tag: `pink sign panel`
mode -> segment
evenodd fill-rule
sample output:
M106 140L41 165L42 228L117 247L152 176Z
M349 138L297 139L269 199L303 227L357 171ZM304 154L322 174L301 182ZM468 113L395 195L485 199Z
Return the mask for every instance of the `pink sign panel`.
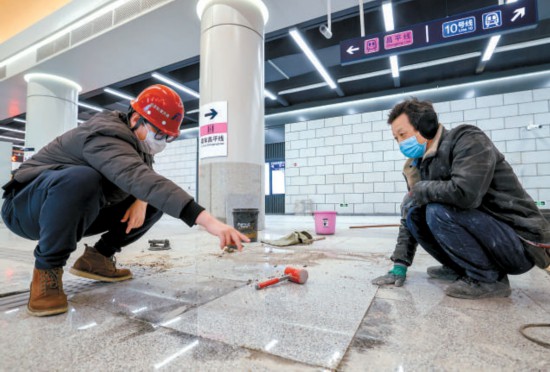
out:
M227 133L227 123L225 122L223 123L217 123L205 125L200 128L200 136L211 135L209 134Z
M387 35L384 38L384 45L385 49L392 49L410 45L413 44L413 32L414 31L410 30L405 31L393 34Z
M365 39L364 46L364 50L365 54L368 54L377 52L380 50L379 39L380 38L374 38L366 40Z

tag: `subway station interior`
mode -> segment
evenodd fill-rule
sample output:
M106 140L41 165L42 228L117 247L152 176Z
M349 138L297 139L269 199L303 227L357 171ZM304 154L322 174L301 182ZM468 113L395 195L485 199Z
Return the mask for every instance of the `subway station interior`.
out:
M0 181L4 188L0 240L0 371L119 370L142 371L549 371L550 363L550 0L50 0L0 0ZM136 145L130 157L94 141L111 133L97 117L115 118ZM83 184L58 195L55 182L44 178L75 168L86 168L99 175L97 187ZM132 272L123 278L83 273L79 266L91 249L111 266ZM175 114L156 100L142 112L145 91L160 84L184 106ZM403 101L425 103L438 116L415 119L405 111L392 115ZM126 236L113 257L100 251L112 230L122 229ZM107 195L114 188L132 202L123 219ZM51 301L53 290L64 305L37 311L38 295ZM140 200L146 202L141 223L125 217ZM408 132L423 151L414 157L404 149ZM89 212L90 198L82 196L86 188L100 201L98 212ZM156 125L150 106L170 122L165 129ZM45 242L71 242L55 255ZM69 133L94 133L75 146ZM162 145L162 151L147 151L149 135ZM109 136L109 142L130 148L123 135ZM122 168L121 160L138 157L138 162ZM229 232L244 234L242 248ZM24 179L27 170L40 170L36 178ZM420 179L410 184L410 168ZM177 120L176 135L166 128ZM108 220L110 228L92 230ZM37 200L56 200L36 207ZM424 129L434 121L434 134ZM79 185L72 175L68 185ZM407 245L406 257L398 250Z

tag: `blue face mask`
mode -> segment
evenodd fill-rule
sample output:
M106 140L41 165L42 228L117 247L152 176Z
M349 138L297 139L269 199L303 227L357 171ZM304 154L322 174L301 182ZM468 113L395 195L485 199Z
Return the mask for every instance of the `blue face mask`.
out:
M400 150L406 157L411 158L420 158L424 155L426 148L428 142L421 144L417 141L416 136L413 135L399 143Z

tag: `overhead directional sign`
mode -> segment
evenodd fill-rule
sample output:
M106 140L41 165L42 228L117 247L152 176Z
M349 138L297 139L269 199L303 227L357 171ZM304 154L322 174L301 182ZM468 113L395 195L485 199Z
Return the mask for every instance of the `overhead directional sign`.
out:
M228 123L227 116L227 101L219 101L203 105L200 107L199 126L200 130L199 135L199 158L202 159L212 157L227 157Z
M341 64L344 65L381 57L435 47L439 45L466 41L476 38L486 37L492 34L502 34L530 28L536 27L538 19L537 10L537 0L521 0L513 3L489 7L421 24L416 24L401 30L376 34L368 36L346 40L340 43Z

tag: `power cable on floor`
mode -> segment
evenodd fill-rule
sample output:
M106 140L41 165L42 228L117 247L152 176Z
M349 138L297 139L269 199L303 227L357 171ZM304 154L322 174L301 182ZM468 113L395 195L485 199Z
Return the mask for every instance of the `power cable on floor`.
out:
M546 348L550 348L550 343L548 342L542 341L526 334L525 331L528 328L538 328L549 327L550 329L550 324L543 323L539 323L537 324L526 324L522 325L519 329L519 331L524 337L533 342L537 344Z

